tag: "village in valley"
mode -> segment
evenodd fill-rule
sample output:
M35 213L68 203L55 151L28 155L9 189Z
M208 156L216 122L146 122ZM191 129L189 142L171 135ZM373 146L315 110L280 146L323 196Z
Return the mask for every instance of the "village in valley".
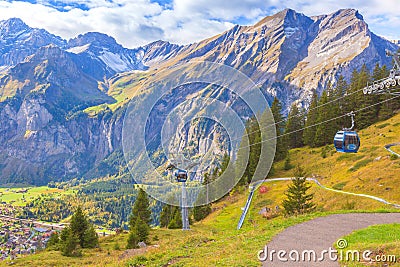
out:
M61 230L64 226L61 224L52 224L16 218L15 215L18 207L12 204L4 201L0 203L0 260L4 260L8 259L13 260L22 256L32 254L39 250L44 249L50 237L53 233ZM28 192L28 189L23 189L14 192L17 194L24 194Z

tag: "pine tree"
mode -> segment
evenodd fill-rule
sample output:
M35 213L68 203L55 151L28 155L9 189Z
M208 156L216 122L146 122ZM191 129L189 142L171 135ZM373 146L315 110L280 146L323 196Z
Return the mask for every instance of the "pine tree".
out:
M207 204L208 205L198 206L197 206L193 208L193 212L194 220L196 221L200 221L206 218L211 212L211 205Z
M91 223L87 228L84 233L83 246L85 248L93 248L98 247L99 244L98 235L95 230L94 226Z
M313 197L313 194L308 194L307 192L311 187L306 180L304 170L299 166L297 165L295 173L296 178L292 179L292 184L288 186L288 189L285 193L286 199L282 203L284 210L285 215L289 216L302 214L309 213L315 210L316 206L312 201Z
M174 215L168 226L168 229L178 229L182 228L182 216L181 211L178 207L175 211Z
M340 104L337 99L339 98L341 93L342 93L343 88L338 87L339 83L334 89L333 84L329 83L327 89L328 102L327 103L327 116L325 120L330 122L328 122L323 124L325 126L326 130L326 137L325 144L331 144L334 137L337 131L342 128L339 121L336 118L343 114L341 114L341 109Z
M137 217L137 222L136 220L134 231L138 237L138 242L145 242L145 244L148 240L148 237L150 228L149 228L148 224L139 217Z
M126 248L129 249L133 249L138 247L139 239L139 238L135 232L134 231L130 231L127 242Z
M167 204L165 205L164 205L160 214L160 226L163 227L167 227L172 219L174 215L174 206L172 206Z
M211 212L211 204L205 204L207 205L195 206L193 209L193 216L195 221L200 221L207 217ZM203 199L208 202L207 195L207 190L208 190L207 186L211 181L207 172L206 174L205 172L203 182L202 184L206 186L204 191L200 193L198 199ZM224 172L228 167L229 162L230 158L226 153L223 160L223 162L221 165L221 170L218 175L222 175Z
M358 108L366 108L360 112L356 113L356 122L357 128L362 129L367 127L371 125L376 122L377 118L378 112L377 106L373 106L376 102L376 95L364 95L362 91L357 94L358 100L357 98ZM358 90L366 86L370 79L370 75L367 68L365 64L364 64L358 76L357 85Z
M55 233L52 233L47 243L47 249L52 250L57 250L59 249L60 241L60 236L57 232L53 232Z
M69 227L73 234L78 238L80 246L84 249L84 238L85 232L89 225L87 220L80 206L78 206L78 207L73 215L72 214L71 221Z
M251 118L246 124L246 130L242 139L237 155L237 159L235 163L236 175L238 175L239 170L245 170L238 184L238 185L242 185L250 183L255 171L260 158L261 148L261 131L256 118Z
M260 127L256 119L254 117L250 122L249 133L250 145L251 143L250 150L250 155L248 164L249 174L247 178L247 183L248 185L251 181L253 177L260 159L261 149L262 146L261 141L261 134Z
M93 248L98 246L98 236L94 228L93 224L89 223L87 218L84 214L80 206L76 210L74 214L72 215L70 224L68 227L64 228L60 235L61 245L61 249L63 253L70 254L65 251L71 252L76 248L72 248L73 244L75 244L75 239L77 240L77 244L82 248Z
M317 111L318 103L318 96L315 90L313 90L313 93L307 116L307 119L305 125L305 129L303 134L304 142L307 145L311 147L315 147L315 139L316 131L317 127L312 125L318 124L317 123L318 119L318 109Z
M284 170L288 170L292 169L292 164L291 166L290 158L289 154L288 154L285 160L284 165Z
M379 102L385 101L385 102L380 105L379 108L379 112L378 116L380 120L385 120L389 118L393 115L394 108L396 108L395 100L392 100L386 101L391 98L392 96L388 94L383 94L377 97ZM386 67L385 64L381 69L378 64L377 64L374 69L373 74L373 80L376 81L385 78L389 76L389 72Z
M247 131L245 131L242 138L237 154L237 157L235 163L235 176L239 181L237 185L238 186L244 185L247 184L248 178L249 174L250 176L248 165L248 159L249 155L250 147L249 148L250 143L247 136ZM244 170L244 173L241 172Z
M148 197L143 189L140 189L139 191L133 207L129 225L130 225L130 233L127 242L127 248L133 248L137 247L137 242L146 242L149 234L151 218L151 210L150 210ZM162 219L165 220L165 218Z
M275 161L279 161L285 158L288 152L287 147L284 142L284 138L279 138L278 136L282 135L284 131L284 126L282 111L282 106L278 98L276 97L275 97L271 107L271 111L274 119L276 131L276 136L278 137L276 143ZM271 125L267 125L268 128Z
M317 121L318 125L316 131L314 143L315 146L318 147L325 145L327 142L328 138L330 138L326 130L326 124L324 123L329 117L329 111L328 113L329 107L327 106L328 100L328 94L326 90L322 93L322 94L318 104L319 108L318 109L318 119Z
M304 120L304 116L300 110L298 108L296 104L293 104L289 113L286 125L285 132L286 135L284 139L289 147L290 148L295 148L302 147L303 145L303 136Z
M228 167L230 160L230 158L228 154L226 152L223 157L221 165L219 169L218 176L221 176L225 171Z
M361 95L356 93L357 90L359 90L358 84L359 76L359 72L355 69L354 69L351 77L347 92L346 92L348 96L344 99L346 100L343 104L343 113L346 114L356 110L359 106L358 105L358 95Z
M79 239L77 235L71 230L69 228L65 228L64 230L67 229L65 232L65 239L63 242L62 248L61 249L62 255L69 257L76 256L80 256L81 254L78 248L79 243Z
M130 220L130 228L134 228L135 225L138 217L148 225L150 225L151 219L151 213L149 201L147 195L143 189L139 189L139 191L132 210L132 214Z
M342 75L340 75L337 82L335 89L334 96L338 103L338 111L336 115L338 116L346 114L346 99L345 95L348 90L348 85L345 79ZM345 122L346 122L345 118L340 118L336 120L338 129L336 130L339 130L345 127Z

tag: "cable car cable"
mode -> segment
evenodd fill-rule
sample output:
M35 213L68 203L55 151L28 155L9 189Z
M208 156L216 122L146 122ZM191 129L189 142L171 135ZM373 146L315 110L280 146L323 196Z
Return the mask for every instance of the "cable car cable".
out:
M241 137L240 139L244 137L245 136L249 136L252 134L260 132L263 129L265 129L269 127L274 126L283 122L285 122L291 118L300 117L300 115L305 115L312 110L315 110L320 108L344 98L352 95L357 93L361 91L363 91L363 89L359 89L353 92L344 94L344 95L332 100L328 102L317 106L317 107L302 111L299 114L288 117L278 122L273 123L260 128L259 130L252 132L249 133ZM235 139L232 139L231 142L239 140L239 138Z
M285 133L281 135L265 140L246 146L238 148L240 149L247 148L252 146L260 144L288 135L305 130L306 129L321 125L322 124L336 120L344 117L349 115L347 114L346 114L333 118L329 119L325 121L308 126L291 132ZM365 107L358 110L354 111L354 113L357 113L370 108L377 105L387 102L400 97L400 95L393 97L379 102Z

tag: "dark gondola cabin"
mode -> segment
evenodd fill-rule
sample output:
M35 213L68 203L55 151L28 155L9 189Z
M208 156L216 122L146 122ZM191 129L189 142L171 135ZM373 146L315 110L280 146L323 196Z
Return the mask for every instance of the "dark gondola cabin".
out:
M177 181L180 182L186 182L188 177L188 175L187 171L179 169L175 171L174 176L175 176Z
M337 152L350 153L357 153L360 147L360 139L356 131L338 131L335 136L334 139L334 145L336 149Z

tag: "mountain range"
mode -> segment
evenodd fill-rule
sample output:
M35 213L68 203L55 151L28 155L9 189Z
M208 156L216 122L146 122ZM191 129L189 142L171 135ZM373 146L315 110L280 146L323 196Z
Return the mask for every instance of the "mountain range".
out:
M274 15L266 17L252 26L235 26L228 31L199 42L187 45L178 45L163 41L158 41L133 49L128 49L117 43L115 39L102 33L90 32L69 40L65 40L42 29L31 28L18 18L0 21L0 141L0 183L14 183L45 184L50 181L79 177L92 178L119 173L119 165L124 164L121 146L123 116L128 102L139 95L141 86L149 77L176 64L199 60L224 64L239 70L251 78L261 90L269 101L276 96L283 104L286 112L293 102L307 107L313 89L320 93L330 83L335 83L340 74L349 79L353 70L361 68L365 64L370 70L377 64L391 65L391 59L385 56L385 50L397 51L398 46L371 32L361 14L355 9L344 9L328 15L309 17L290 9L286 9ZM197 124L189 127L188 132L195 133L189 138L218 140L215 127L203 126L206 133L200 136L194 127L201 127ZM172 103L178 98L200 90L200 86L179 94L171 94L165 101ZM183 107L182 114L190 108ZM194 150L206 150L207 147L198 148ZM239 114L245 119L248 114Z

